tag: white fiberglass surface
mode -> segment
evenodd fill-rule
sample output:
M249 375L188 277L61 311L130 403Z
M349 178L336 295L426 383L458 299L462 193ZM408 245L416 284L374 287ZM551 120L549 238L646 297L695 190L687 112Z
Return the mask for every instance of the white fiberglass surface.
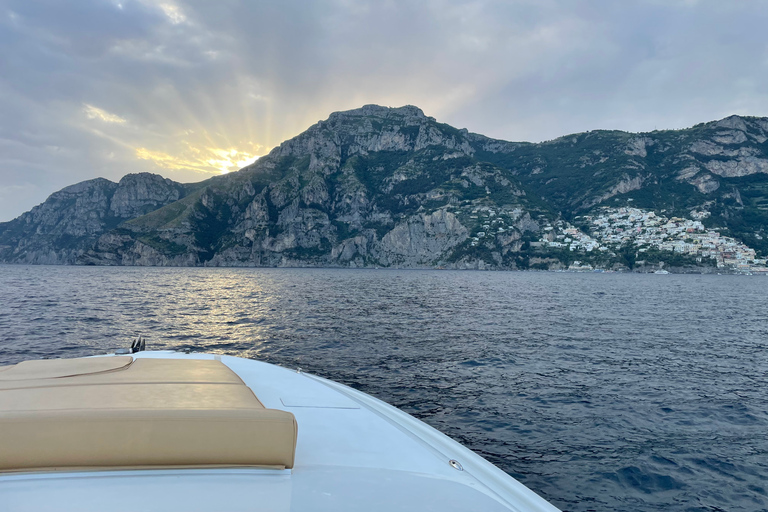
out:
M310 376L270 365L235 359L223 358L223 362L232 368L254 392L266 407L283 409L295 414L299 429L296 457L297 465L343 466L376 468L436 475L442 475L446 478L459 479L463 476L444 461L438 460L428 448L366 408L322 384ZM284 406L284 403L301 403L299 407ZM314 402L315 407L307 406Z
M128 512L142 511L185 512L251 511L300 512L308 511L349 512L368 511L375 512L445 510L481 510L491 512L510 511L507 507L475 490L423 475L368 469L310 467L296 470L289 474L236 470L137 471L94 474L75 474L68 477L28 478L17 476L0 481L1 509L16 512L45 512L62 510Z

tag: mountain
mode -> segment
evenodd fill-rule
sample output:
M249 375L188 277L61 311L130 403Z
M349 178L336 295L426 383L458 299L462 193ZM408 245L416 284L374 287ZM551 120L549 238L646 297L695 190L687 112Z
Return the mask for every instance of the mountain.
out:
M48 264L76 263L78 258L98 240L99 236L127 220L138 217L181 199L202 184L185 185L148 173L126 175L118 184L102 178L85 181L65 188L53 194L44 202L10 222L0 223L0 261L21 263Z
M548 201L554 209L569 218L599 205L619 206L631 203L634 207L667 212L672 216L686 216L693 208L710 212L708 224L744 241L764 254L768 253L768 240L765 236L768 223L768 118L731 116L722 120L698 125L690 129L661 131L639 134L616 131L595 131L567 136L540 144L512 144L478 152L477 157L512 171L530 191Z
M370 105L354 110L335 113L240 171L185 186L150 174L128 175L117 184L101 179L80 183L53 194L45 203L0 227L0 262L129 265L289 266L500 268L563 268L578 259L613 265L634 265L616 249L584 254L542 243L565 235L574 226L588 231L587 215L599 210L630 206L675 218L698 212L708 227L756 248L758 256L768 253L768 119L735 116L683 130L634 134L616 131L591 131L537 144L500 141L439 123L415 107L388 108Z

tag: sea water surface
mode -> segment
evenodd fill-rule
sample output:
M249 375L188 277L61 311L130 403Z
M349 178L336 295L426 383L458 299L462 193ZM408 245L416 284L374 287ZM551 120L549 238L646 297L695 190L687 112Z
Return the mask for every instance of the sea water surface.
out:
M135 335L145 335L149 349L189 349L253 358L321 375L370 393L418 417L482 455L556 505L566 511L768 511L768 279L762 276L724 276L302 269L217 269L0 266L0 365L33 358L86 356L128 346Z

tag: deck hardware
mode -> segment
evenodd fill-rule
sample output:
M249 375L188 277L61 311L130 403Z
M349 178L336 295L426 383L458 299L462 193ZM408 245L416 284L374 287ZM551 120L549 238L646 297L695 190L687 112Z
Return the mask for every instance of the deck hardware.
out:
M134 353L146 350L146 342L144 338L140 335L132 342L130 349L130 353Z
M456 460L455 459L451 459L450 461L449 459L449 464L455 469L462 471L464 470L462 465Z

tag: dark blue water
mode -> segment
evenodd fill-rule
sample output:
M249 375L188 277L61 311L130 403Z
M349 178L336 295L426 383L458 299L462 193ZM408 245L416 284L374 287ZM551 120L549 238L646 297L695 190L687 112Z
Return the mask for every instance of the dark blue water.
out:
M0 365L41 357L76 357L128 346L132 335L145 334L150 349L186 348L260 359L328 377L375 395L426 421L486 457L562 509L573 511L768 511L768 278L755 276L702 276L422 271L271 269L175 269L0 266Z

